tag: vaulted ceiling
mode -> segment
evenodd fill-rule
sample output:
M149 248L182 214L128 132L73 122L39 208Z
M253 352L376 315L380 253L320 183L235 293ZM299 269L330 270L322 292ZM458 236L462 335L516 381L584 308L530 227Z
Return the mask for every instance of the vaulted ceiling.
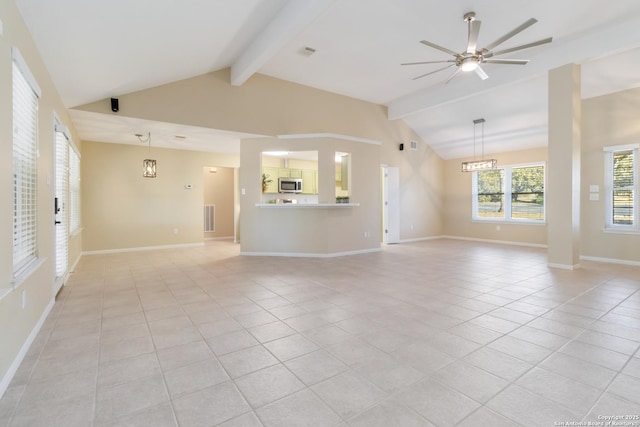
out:
M485 152L507 151L547 145L547 70L572 62L582 64L584 98L640 86L640 3L636 0L616 0L615 5L601 0L481 0L446 2L435 0L223 0L111 0L107 1L61 0L15 0L18 5L67 108L230 67L232 84L241 85L255 72L388 106L390 119L402 118L445 159L472 155L473 119L485 117ZM451 69L419 79L413 77L441 68L442 64L404 66L400 63L451 59L447 54L419 43L423 39L462 53L467 44L467 28L462 16L471 10L482 23L478 43L481 48L534 16L539 22L502 44L505 49L551 36L554 42L505 56L531 60L526 66L485 64L483 68L491 78L482 81L473 73L461 73L446 85ZM103 117L74 113L72 117L83 139L118 140L121 133L129 133L136 121L110 121ZM204 148L212 150L242 136L216 130L194 129ZM189 128L168 129L169 123L144 123L154 133L153 125L168 135L184 134ZM306 46L316 50L310 57L300 54Z

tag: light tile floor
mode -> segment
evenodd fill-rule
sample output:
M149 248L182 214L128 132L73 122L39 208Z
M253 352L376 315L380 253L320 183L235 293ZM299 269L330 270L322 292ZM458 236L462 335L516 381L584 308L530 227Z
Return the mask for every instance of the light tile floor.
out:
M599 416L640 414L640 267L585 262L582 270L567 271L547 269L545 250L447 240L387 246L381 252L333 259L265 258L238 256L238 245L217 241L200 248L85 256L59 296L58 301L0 403L0 426L347 426L552 426L556 422L597 421Z

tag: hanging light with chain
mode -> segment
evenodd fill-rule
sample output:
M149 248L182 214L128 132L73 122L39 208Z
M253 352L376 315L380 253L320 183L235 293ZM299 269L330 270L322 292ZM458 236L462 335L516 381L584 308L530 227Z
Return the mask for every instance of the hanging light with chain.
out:
M481 170L493 169L497 169L497 159L489 159L475 160L476 156L476 129L478 124L482 124L481 131L481 158L485 157L484 156L484 127L485 119L483 118L473 120L474 126L473 142L474 150L474 160L469 162L462 162L461 169L462 172L471 172Z
M143 160L143 177L148 178L156 178L156 160L154 159L148 158ZM142 134L135 134L139 141L144 143L147 142L148 144L148 149L149 157L151 157L150 153L151 141L150 131L146 139L144 139Z

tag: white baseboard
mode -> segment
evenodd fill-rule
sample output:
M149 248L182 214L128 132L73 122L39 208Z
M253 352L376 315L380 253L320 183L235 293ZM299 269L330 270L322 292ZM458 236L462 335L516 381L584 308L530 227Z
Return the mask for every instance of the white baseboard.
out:
M179 244L173 245L151 246L129 248L111 249L106 250L84 251L83 250L82 255L107 254L143 251L155 250L170 249L180 248L199 247L204 246L204 242L198 242L200 243Z
M377 252L381 251L381 248L370 248L372 249L367 249L352 251L329 253L299 253L277 252L240 252L240 255L251 256L274 257L295 257L318 258L330 258L353 255Z
M33 342L40 331L41 328L55 303L55 299L52 299L45 309L40 318L25 341L18 354L17 354L9 368L0 382L0 399L8 387Z
M618 259L604 258L600 257L584 256L580 256L580 260L608 263L636 266L640 266L640 261L622 260Z
M547 263L548 267L560 269L573 271L581 268L581 265L579 264L570 265L553 263Z
M444 236L432 236L428 237L423 237L415 238L403 239L399 240L399 243L410 243L415 242L432 240L436 240L444 238Z
M71 266L69 270L70 273L74 272L76 267L80 260L82 256L82 253L79 254L79 255Z
M445 235L440 237L442 238L460 240L474 241L488 243L502 244L509 245L530 247L539 248L547 248L548 246L544 244L537 244L522 242L508 241L487 239L473 238Z
M234 239L234 236L224 236L220 237L205 237L204 241L208 241L225 240L230 240Z

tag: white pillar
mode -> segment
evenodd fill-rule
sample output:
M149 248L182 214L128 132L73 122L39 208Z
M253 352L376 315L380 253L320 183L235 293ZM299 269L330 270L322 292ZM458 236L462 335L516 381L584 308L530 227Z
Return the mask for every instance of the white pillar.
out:
M569 64L549 71L548 95L548 157L546 199L548 232L548 266L567 269L580 268L580 196L581 116L580 65Z

